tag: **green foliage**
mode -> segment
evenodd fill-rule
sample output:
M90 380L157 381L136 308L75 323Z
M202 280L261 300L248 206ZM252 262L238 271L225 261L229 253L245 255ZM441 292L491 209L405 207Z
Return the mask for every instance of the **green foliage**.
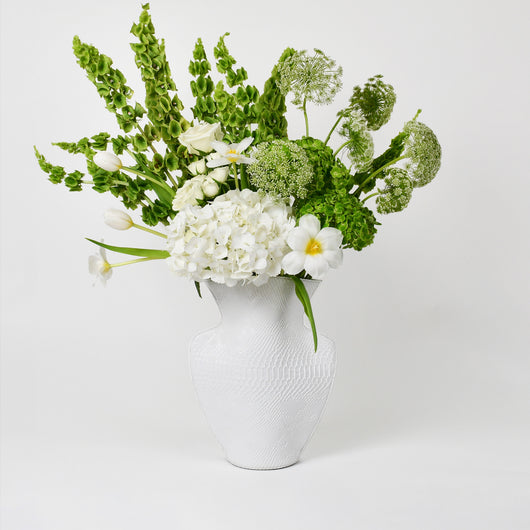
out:
M335 61L326 55L321 50L315 49L313 56L309 56L305 50L293 53L278 65L279 85L282 94L293 93L294 97L292 103L300 107L304 106L306 100L318 104L330 104L342 86L342 67L336 65Z
M383 82L381 75L377 75L369 79L362 89L360 86L355 86L353 90L353 94L350 99L350 108L354 110L360 110L366 120L368 129L372 130L376 130L389 121L396 99L395 91L392 86Z
M307 316L311 326L314 344L314 349L316 353L318 344L318 339L316 327L314 318L310 299L304 284L302 280L295 276L290 276L295 285L295 292L303 307L306 315Z
M170 255L168 251L155 249L149 249L135 248L116 246L110 245L88 238L86 238L88 241L106 249L119 253L135 256L137 256L154 259L163 259L169 257Z
M348 143L346 147L348 152L348 156L356 168L361 171L371 166L374 152L374 146L373 139L368 129L366 120L360 112L353 112L343 121L339 134L348 139Z
M305 202L296 212L298 219L306 214L314 214L320 221L322 227L329 226L339 229L343 235L343 248L353 248L359 251L372 243L375 235L377 222L371 210L361 204L358 198L343 189L332 189L326 191L321 195L315 196Z
M250 182L258 189L287 199L292 196L296 198L303 198L307 196L307 186L313 178L313 170L304 149L297 144L287 140L274 140L274 141L260 143L252 155L256 161L248 167Z
M137 124L137 120L143 116L143 108L138 105L132 106L127 103L134 92L126 84L125 76L118 70L112 67L113 61L107 56L99 52L95 47L82 42L76 35L73 40L73 49L78 63L86 72L89 79L96 87L99 95L105 100L107 109L115 114L120 128L126 132L131 131Z
M282 54L277 64L274 68L269 79L265 83L263 91L257 103L257 119L258 127L255 133L257 141L268 141L276 139L287 138L287 122L285 115L287 108L285 102L285 96L281 91L279 85L279 77L278 68L284 61L295 53L294 48L287 48Z
M404 154L409 160L406 167L414 187L421 187L427 184L434 178L440 167L441 163L441 147L435 134L428 126L415 120L410 120L405 126L404 131L407 135L407 139Z
M313 170L314 176L312 180L307 187L308 192L307 198L318 197L325 191L329 189L343 189L347 191L351 190L353 183L353 177L343 163L334 156L333 151L330 147L325 145L322 141L311 137L305 137L294 142L300 146L303 147ZM299 200L297 204L301 204Z
M377 211L382 214L387 214L402 211L408 204L412 195L413 185L405 170L398 168L391 168L385 171L385 187L381 190L376 200L377 207Z
M147 110L147 115L155 130L156 136L161 138L173 152L179 147L178 135L188 127L188 123L181 114L183 106L176 93L176 86L172 79L169 65L166 58L164 40L157 40L155 32L148 9L150 4L144 4L138 23L132 26L131 33L138 38L139 43L132 43L131 47L135 54L135 61L145 85L146 94L145 103Z
M367 178L372 174L384 166L399 158L403 153L405 147L405 143L408 137L408 133L404 131L401 132L392 139L389 147L385 152L378 157L374 159L369 169L355 173L353 180L353 183L363 187L356 190L355 195L359 196L361 192L366 192L371 190L375 187L376 179L375 178L366 182ZM382 173L378 173L377 178L383 178L384 174Z

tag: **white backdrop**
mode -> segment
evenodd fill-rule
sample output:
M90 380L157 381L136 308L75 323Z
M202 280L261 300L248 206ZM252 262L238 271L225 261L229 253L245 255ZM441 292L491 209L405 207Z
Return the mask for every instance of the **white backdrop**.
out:
M187 67L196 37L202 36L210 55L219 35L229 30L228 47L260 88L284 48L321 48L344 67L344 89L330 108L310 108L312 134L325 137L336 111L346 103L352 86L379 72L396 88L398 99L393 118L375 137L378 152L420 107L423 119L438 135L443 148L442 170L431 185L416 191L407 211L383 218L374 245L360 253L348 252L342 268L329 274L313 301L319 330L335 339L340 360L336 383L323 420L299 465L277 472L248 472L226 464L199 410L187 370L187 343L195 333L217 322L217 311L211 298L197 299L193 285L171 276L161 261L116 270L107 288L95 287L87 271L87 256L94 251L85 236L125 245L153 245L148 235L114 232L102 223L103 211L120 203L90 190L75 194L48 182L33 157L33 144L52 160L73 170L80 161L49 145L53 141L74 140L103 131L118 133L116 124L71 54L71 39L76 34L112 57L142 100L142 86L134 64L129 29L140 13L140 3L121 0L10 2L2 1L1 53L2 377L2 530L283 529L521 530L530 528L530 434L529 287L528 68L528 2L508 0L497 6L468 0L437 2L414 0L353 3L344 1L184 2L160 0L150 3L157 34L166 38L167 54L184 103L191 103ZM289 110L290 136L299 137L303 131L299 111Z

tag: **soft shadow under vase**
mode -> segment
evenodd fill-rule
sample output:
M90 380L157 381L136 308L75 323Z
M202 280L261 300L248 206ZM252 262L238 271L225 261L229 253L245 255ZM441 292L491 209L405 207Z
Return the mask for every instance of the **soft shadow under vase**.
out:
M214 433L224 450L227 460L237 466L250 469L276 469L289 466L297 462L304 447L310 438L320 418L332 386L336 363L335 347L331 340L319 334L317 351L315 353L311 330L303 324L303 308L295 294L294 283L288 278L277 277L258 287L252 284L229 287L211 282L207 282L222 315L219 326L195 336L190 346L190 365L193 381L201 406ZM320 282L304 280L309 296L313 294Z

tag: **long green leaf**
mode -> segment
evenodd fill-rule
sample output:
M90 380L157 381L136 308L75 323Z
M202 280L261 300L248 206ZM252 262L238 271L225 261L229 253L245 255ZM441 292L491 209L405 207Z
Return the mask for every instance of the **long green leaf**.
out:
M152 258L155 259L162 259L166 258L170 256L169 252L164 250L152 249L148 249L134 248L114 246L105 244L89 238L85 238L89 241L97 245L109 250L120 253L129 255Z
M195 280L194 284L199 297L202 298L201 289L200 283L196 281Z
M315 352L317 351L318 341L317 333L311 304L310 299L304 284L301 279L295 276L290 276L295 284L295 292L302 305L311 325L314 343Z

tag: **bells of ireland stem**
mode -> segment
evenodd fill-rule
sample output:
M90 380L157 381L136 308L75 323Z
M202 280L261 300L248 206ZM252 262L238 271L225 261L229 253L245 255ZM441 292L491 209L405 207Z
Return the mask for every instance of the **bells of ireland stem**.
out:
M117 230L126 230L132 227L133 223L132 219L126 212L116 209L108 209L104 214L104 222L111 227Z
M120 170L123 166L123 165L119 157L112 153L108 152L99 152L94 155L93 160L96 165L101 168L105 170L110 172L114 172Z

